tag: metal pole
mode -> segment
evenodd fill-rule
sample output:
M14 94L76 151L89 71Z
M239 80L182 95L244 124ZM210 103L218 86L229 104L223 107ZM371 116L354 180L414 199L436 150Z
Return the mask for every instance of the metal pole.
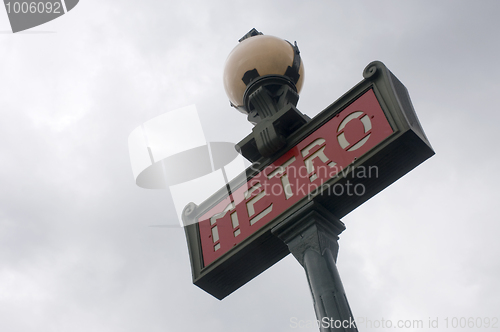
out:
M338 236L345 228L344 224L321 206L312 202L274 228L272 232L283 241L305 270L312 297L318 324L321 332L341 331L358 332L336 265L336 261L338 250Z

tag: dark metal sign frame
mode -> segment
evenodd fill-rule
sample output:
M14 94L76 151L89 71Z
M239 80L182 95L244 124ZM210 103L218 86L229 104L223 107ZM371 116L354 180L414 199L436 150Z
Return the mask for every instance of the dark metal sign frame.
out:
M352 162L352 168L367 167L377 167L378 177L357 178L350 173L341 173L325 182L325 185L310 193L249 236L221 256L205 266L201 244L199 218L227 197L227 188L222 188L206 201L197 206L193 204L188 205L183 214L185 229L192 269L193 283L217 298L222 299L246 283L289 254L287 246L277 237L271 233L271 229L288 219L307 204L319 204L337 218L341 218L400 178L434 154L433 150L418 120L406 88L387 68L382 62L374 61L365 68L362 81L289 137L282 153L277 156L252 160L255 164L231 182L230 188L236 188L244 184L295 146L345 109L366 92L372 90L393 132L370 150ZM353 185L362 184L365 189L364 195L333 195L324 188L330 188L337 184L344 185L349 181ZM242 141L251 139L250 135Z

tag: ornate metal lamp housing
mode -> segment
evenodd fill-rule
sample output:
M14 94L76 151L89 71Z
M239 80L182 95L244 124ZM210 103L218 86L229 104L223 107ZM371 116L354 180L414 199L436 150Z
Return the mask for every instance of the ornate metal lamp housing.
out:
M299 112L295 107L304 81L304 68L297 45L276 37L264 35L253 28L249 33L240 39L240 43L234 48L227 58L224 73L224 87L232 106L248 116L248 120L255 125L252 134L237 144L237 148L247 159L254 161L262 157L272 156L284 146L288 136L308 121L308 117Z
M241 39L239 44L231 51L226 61L223 78L225 91L232 105L244 113L248 113L244 106L243 96L248 85L257 78L269 75L285 76L286 80L292 82L295 86L297 93L300 93L304 80L304 66L299 54L297 47L282 39L272 36L259 34L254 28L251 32ZM297 63L294 68L294 57Z

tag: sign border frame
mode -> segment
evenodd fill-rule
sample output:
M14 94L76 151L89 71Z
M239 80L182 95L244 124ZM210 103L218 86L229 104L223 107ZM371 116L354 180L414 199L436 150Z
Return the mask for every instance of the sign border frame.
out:
M380 166L385 174L383 178L365 180L358 183L369 183L373 188L362 197L347 200L337 197L334 202L319 189L314 195L307 195L279 216L256 231L232 249L207 266L203 264L198 218L227 197L227 187L222 188L198 206L191 202L183 211L183 220L186 225L185 230L192 271L193 283L220 300L228 295L289 254L287 246L275 236L271 234L271 229L289 218L311 200L323 206L339 219L347 214L381 191L434 154L433 150L421 126L413 107L407 90L403 85L382 62L374 61L363 70L364 79L317 115L287 139L287 144L280 153L270 158L261 158L231 182L231 189L242 185L342 111L371 88L394 132L352 163L354 168L367 164ZM325 184L332 185L350 180L354 185L361 180L340 175L330 179ZM249 134L243 141L253 138ZM395 153L397 157L391 157Z

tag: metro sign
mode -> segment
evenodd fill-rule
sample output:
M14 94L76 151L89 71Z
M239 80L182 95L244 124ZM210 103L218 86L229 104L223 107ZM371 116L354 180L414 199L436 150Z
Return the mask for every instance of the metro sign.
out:
M343 171L349 171L350 164L390 135L393 131L378 102L372 89L363 94L350 105L244 184L228 197L198 218L204 265L208 265L248 237L261 227L265 225L303 198ZM348 188L361 194L364 189ZM336 187L337 193L349 189Z
M188 207L185 212L186 231L192 266L194 283L220 300L288 254L287 246L271 234L271 230L309 202L313 201L340 218L405 174L434 153L418 122L406 90L396 77L380 62L373 62L364 71L365 79L337 101L288 138L289 143L281 155L273 160L258 159L245 173L230 183L231 193L224 188L198 207Z

